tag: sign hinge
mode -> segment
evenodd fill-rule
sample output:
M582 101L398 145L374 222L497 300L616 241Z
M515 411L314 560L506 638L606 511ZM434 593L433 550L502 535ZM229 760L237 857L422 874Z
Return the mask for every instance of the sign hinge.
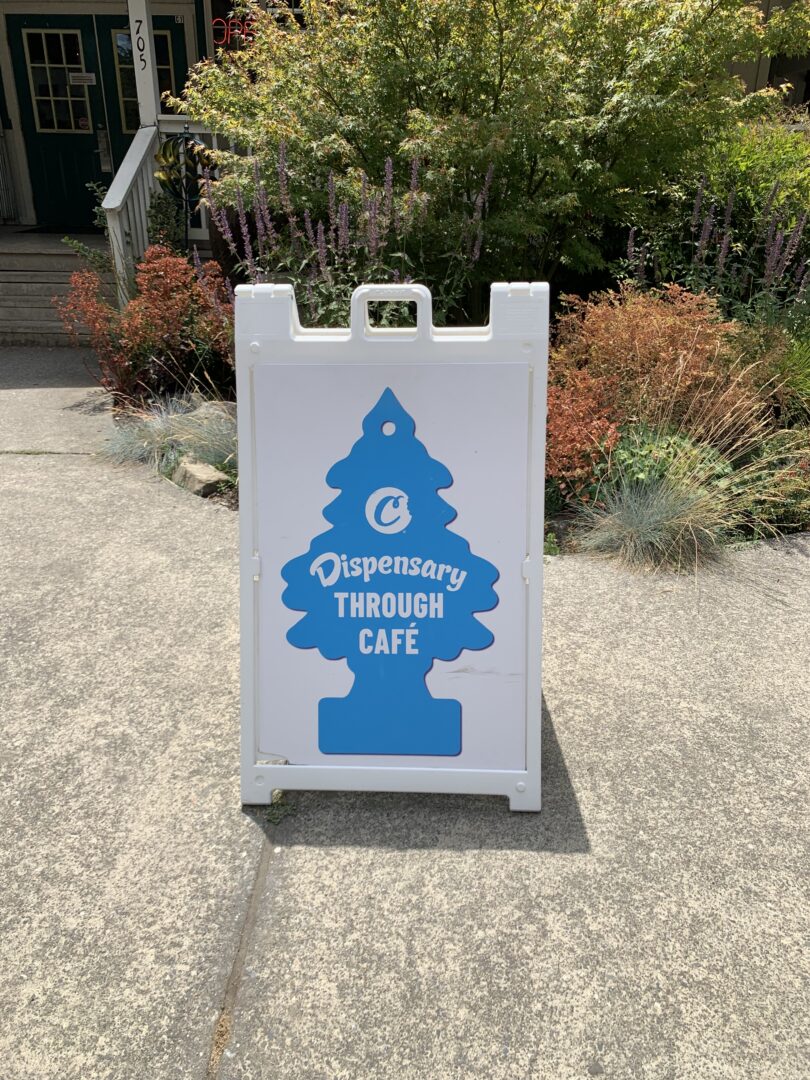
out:
M526 557L522 564L522 576L527 583L531 580L532 574L532 563L530 558Z
M249 568L254 580L258 580L261 574L261 559L258 554L254 554L249 561Z

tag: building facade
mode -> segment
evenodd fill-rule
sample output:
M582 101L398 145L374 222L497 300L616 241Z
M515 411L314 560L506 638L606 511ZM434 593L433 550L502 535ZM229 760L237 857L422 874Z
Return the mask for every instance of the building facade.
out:
M150 104L159 113L159 94L182 90L189 66L215 50L228 13L225 3L214 0L152 0L128 5L124 0L0 0L0 222L78 230L91 226L97 199L87 185L109 186L140 126L149 121ZM148 76L155 93L144 96L143 73ZM149 19L152 35L143 34L144 20Z

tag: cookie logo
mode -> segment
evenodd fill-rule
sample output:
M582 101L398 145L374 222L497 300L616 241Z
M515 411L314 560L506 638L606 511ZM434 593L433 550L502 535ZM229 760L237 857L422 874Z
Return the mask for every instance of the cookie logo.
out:
M365 515L369 525L378 532L384 534L394 534L403 531L412 520L408 505L408 496L398 488L390 487L382 487L373 492L366 501L365 510Z

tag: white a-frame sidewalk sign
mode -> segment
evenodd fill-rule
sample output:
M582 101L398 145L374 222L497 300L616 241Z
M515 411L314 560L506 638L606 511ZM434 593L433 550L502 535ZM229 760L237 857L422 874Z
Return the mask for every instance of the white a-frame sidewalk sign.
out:
M419 285L362 286L353 294L350 329L301 329L292 286L267 284L237 288L236 319L241 538L242 796L244 803L269 803L274 788L501 794L514 810L540 810L541 650L543 507L549 286L538 283L493 284L490 323L483 328L434 328L429 290ZM368 301L405 301L416 305L416 325L409 329L375 329L369 323Z

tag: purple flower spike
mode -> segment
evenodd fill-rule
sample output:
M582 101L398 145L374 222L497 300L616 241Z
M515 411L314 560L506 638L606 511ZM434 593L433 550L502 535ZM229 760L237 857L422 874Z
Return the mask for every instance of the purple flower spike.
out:
M722 273L729 252L731 239L731 232L729 228L726 228L724 232L717 263L718 272Z
M277 169L278 177L280 202L283 210L289 216L293 214L293 209L289 192L289 177L287 161L286 143L282 141L279 147L279 156Z
M703 224L698 244L697 253L698 262L702 262L705 256L708 245L714 231L715 207L711 206Z
M304 225L307 238L313 250L317 246L311 218L309 211L305 209L304 214Z
M763 207L762 216L764 221L770 214L775 200L780 188L780 181L776 180L772 186Z
M247 270L250 281L255 283L257 278L257 268L254 260L251 240L241 188L237 187L237 212L243 244L245 266Z
M385 163L385 174L383 192L383 205L382 203L383 214L387 222L390 222L392 216L394 180L393 173L393 162L391 158L387 157Z
M328 259L325 232L323 223L319 221L317 227L317 250L319 267L322 275L327 281L331 281L328 264Z
M702 177L696 193L691 222L691 229L694 232L700 219L700 215L703 197L705 189L706 177Z
M726 231L730 228L732 215L736 194L735 189L732 189L729 195L726 205L724 217L724 228Z
M379 201L376 197L371 199L369 205L367 227L368 245L369 251L372 257L376 256L378 251L380 238L379 233L378 217L379 211Z
M272 254L278 248L278 237L274 228L268 202L267 191L263 183L258 184L255 204L256 218L261 220L267 250Z
M330 170L328 178L328 209L331 241L334 246L336 241L337 229L338 224L337 217L336 186L335 184L334 173Z
M411 167L410 190L411 194L415 194L417 192L419 185L419 176L420 164L418 158L414 157L411 162Z
M781 278L792 261L798 249L803 234L807 219L807 213L803 211L789 236L783 253L776 268L776 277Z
M775 237L768 245L766 249L766 264L763 279L763 283L767 286L771 285L774 279L781 257L785 240L785 235L784 230L780 228L777 232Z
M349 214L349 208L347 202L342 202L339 207L338 234L338 252L342 254L347 253L349 246L349 235L350 231Z
M207 202L210 216L234 258L239 259L238 249L228 220L227 213L224 209L217 206L214 200L213 186L211 182L210 172L206 169L203 174Z
M483 225L479 222L471 255L471 260L473 263L477 263L480 257L482 247L483 235Z

